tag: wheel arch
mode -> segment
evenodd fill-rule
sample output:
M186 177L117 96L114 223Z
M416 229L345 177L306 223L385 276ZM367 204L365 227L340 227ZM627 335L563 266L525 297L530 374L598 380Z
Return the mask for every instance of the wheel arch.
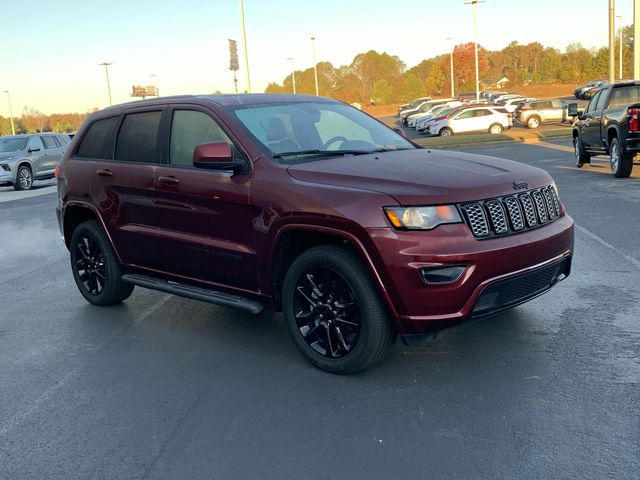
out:
M83 222L91 220L97 220L106 236L112 249L120 263L122 262L117 249L103 219L94 205L83 202L68 202L63 209L62 218L63 235L66 247L70 249L70 241L74 230Z
M353 233L336 228L315 226L306 224L289 224L279 229L274 238L272 250L265 258L263 285L269 289L268 293L273 298L275 306L280 307L282 285L288 268L299 255L305 251L316 246L330 244L343 245L353 250L359 257L369 271L380 295L394 321L399 317L392 300L374 260L365 243Z

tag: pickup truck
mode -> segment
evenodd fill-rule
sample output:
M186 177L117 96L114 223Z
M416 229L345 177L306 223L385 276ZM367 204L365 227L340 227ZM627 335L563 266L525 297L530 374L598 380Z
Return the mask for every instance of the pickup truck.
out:
M569 115L574 117L574 122L572 135L576 162L578 168L590 163L591 157L595 155L609 155L612 174L618 178L625 178L629 177L633 168L633 160L640 147L640 82L623 82L605 86L592 97L585 111L578 110L575 103L569 105Z

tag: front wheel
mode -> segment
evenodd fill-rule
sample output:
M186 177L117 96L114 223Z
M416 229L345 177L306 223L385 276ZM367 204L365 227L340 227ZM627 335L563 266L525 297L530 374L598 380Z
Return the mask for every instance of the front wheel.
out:
M94 305L105 306L120 303L131 295L135 286L122 281L122 272L120 266L107 238L96 220L82 222L73 232L70 243L70 258L72 271L77 287L86 300Z
M344 247L327 245L312 248L303 253L293 262L286 275L283 287L283 313L294 343L302 355L313 365L328 372L339 374L355 373L370 367L382 360L396 339L385 308L380 299L370 274L356 254Z
M577 168L581 168L586 164L590 164L591 160L591 156L589 154L585 153L584 148L581 141L579 136L575 136L573 139L574 152L574 156Z
M627 178L630 176L633 166L633 154L623 153L618 138L613 138L611 142L610 151L610 162L612 174L617 178Z
M14 189L18 191L26 190L30 190L33 185L33 175L31 170L27 165L23 165L18 168L16 175L16 182L14 185Z
M447 127L443 127L439 132L439 136L444 137L452 136L453 135L453 131L449 128Z

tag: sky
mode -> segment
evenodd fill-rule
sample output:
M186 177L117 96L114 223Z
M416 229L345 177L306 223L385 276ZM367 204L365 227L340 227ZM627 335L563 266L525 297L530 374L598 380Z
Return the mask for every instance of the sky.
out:
M240 55L239 90L246 89L238 0L156 0L152 2L143 0L67 0L60 2L45 0L0 0L0 13L3 40L0 44L0 116L9 117L9 105L5 89L10 91L14 115L18 116L24 107L34 107L45 113L85 112L109 105L104 69L99 63L112 62L109 71L113 104L129 101L132 85L153 85L157 79L160 95L212 93L217 90L233 93L233 76L229 69L228 38L237 39ZM317 61L329 61L335 66L350 64L356 54L372 49L398 56L410 67L429 57L448 52L451 45L445 38L452 37L456 44L473 41L472 7L458 0L244 0L250 77L252 92L262 92L270 81L281 82L293 67L300 71L313 65L310 37L316 36ZM608 0L488 0L478 5L478 42L489 50L501 49L514 39L522 44L534 41L563 50L569 43L580 42L587 47L600 47L607 43L608 19ZM631 24L633 0L616 0L616 15L623 15L623 24Z

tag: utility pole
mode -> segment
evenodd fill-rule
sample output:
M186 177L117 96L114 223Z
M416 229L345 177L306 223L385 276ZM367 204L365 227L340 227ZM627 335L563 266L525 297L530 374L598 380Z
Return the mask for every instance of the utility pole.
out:
M312 47L312 51L313 63L315 82L315 86L316 96L319 96L318 81L316 56L315 37L311 37Z
M291 62L292 76L292 82L293 90L293 94L296 94L296 89L295 72L295 68L293 63L293 59L294 58L290 57L286 59Z
M622 80L623 74L623 49L622 44L623 38L623 34L622 27L623 29L622 21L622 17L623 16L619 15L615 17L619 19L619 80Z
M471 4L473 7L474 34L475 66L475 83L476 97L476 101L479 102L479 79L478 56L477 28L477 4L485 2L481 0L473 0L469 2L465 2L465 4Z
M451 41L450 60L450 67L451 87L450 86L451 94L451 98L455 97L454 96L454 76L453 57L453 53L454 49L453 40L451 37L447 37L447 39L445 40Z
M99 66L103 66L105 67L105 71L107 87L108 93L109 103L110 107L112 105L112 101L110 85L108 69L108 67L113 64L109 62L104 62L100 64L99 65Z
M249 72L248 51L247 46L245 26L244 10L243 5L243 0L239 0L240 6L241 28L242 33L244 56L245 76L246 92L251 93L250 77Z
M10 92L8 90L3 92L7 94L8 99L10 116L10 120L12 132L12 135L15 135L15 130L13 117L11 100L10 96Z
M609 0L609 83L615 83L615 0Z
M634 31L633 35L634 39L633 44L633 80L640 80L640 41L636 41L635 39L640 39L640 0L634 0Z

